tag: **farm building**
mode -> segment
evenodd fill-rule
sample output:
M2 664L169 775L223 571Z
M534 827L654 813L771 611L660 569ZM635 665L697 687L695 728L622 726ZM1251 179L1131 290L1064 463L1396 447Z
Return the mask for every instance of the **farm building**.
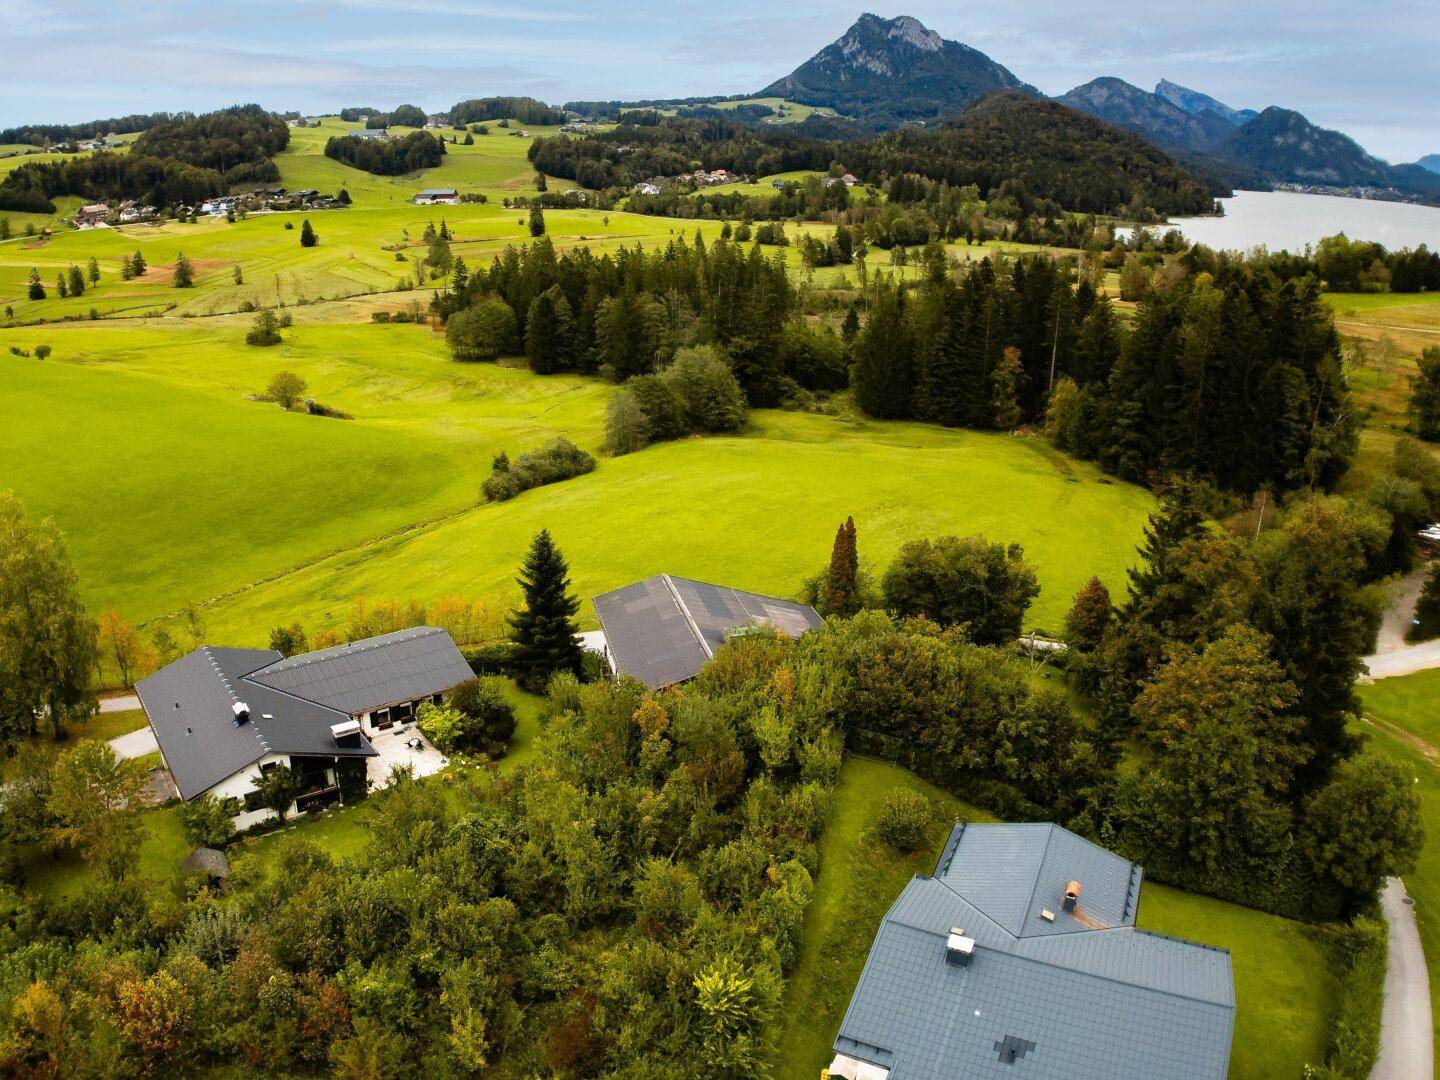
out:
M604 654L613 672L634 677L655 690L693 678L724 643L732 637L766 626L795 638L823 623L812 607L781 599L667 575L660 575L593 598L604 635Z
M912 879L882 921L835 1041L829 1075L850 1080L911 1080L918 1077L1026 1077L1035 1080L1223 1080L1227 1073L1236 1007L1229 952L1136 928L1142 873L1140 867L1051 823L956 825L932 875Z
M420 627L286 658L276 650L215 647L199 648L138 683L136 690L180 795L188 801L204 794L242 798L246 809L236 819L241 828L272 815L254 797L260 774L282 763L301 774L305 787L293 807L300 812L330 804L340 797L341 773L348 769L366 772L379 784L388 781L388 766L406 758L403 731L423 702L439 702L443 693L472 677L472 671L444 629ZM428 757L407 762L420 771L443 760L431 749Z
M413 202L418 205L451 204L458 202L458 193L456 189L443 188L424 189L413 197Z
M74 222L77 228L87 228L107 224L111 212L109 207L102 203L83 206L75 213Z
M365 128L352 130L347 133L349 137L359 139L384 139L388 137L387 129L383 128Z

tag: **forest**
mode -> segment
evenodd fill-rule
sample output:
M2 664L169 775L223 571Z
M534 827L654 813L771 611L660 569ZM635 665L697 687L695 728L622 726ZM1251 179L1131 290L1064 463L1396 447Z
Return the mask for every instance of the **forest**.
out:
M284 120L254 105L242 105L199 116L168 120L150 127L135 142L132 152L220 172L228 184L270 182L279 179L279 171L271 159L289 144L289 130Z
M342 163L376 175L398 176L439 165L446 152L443 141L422 130L413 132L399 138L370 140L343 136L333 136L327 140L324 152L326 156Z

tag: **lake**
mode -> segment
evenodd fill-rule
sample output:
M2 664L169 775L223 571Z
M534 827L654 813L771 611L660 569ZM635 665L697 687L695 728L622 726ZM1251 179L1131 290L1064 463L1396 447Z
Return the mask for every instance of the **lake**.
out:
M1392 250L1425 244L1433 251L1440 247L1440 208L1410 204L1312 194L1240 191L1234 197L1221 200L1225 217L1175 218L1172 222L1187 239L1217 249L1246 250L1262 244L1271 250L1299 250L1343 231L1350 239L1380 242Z

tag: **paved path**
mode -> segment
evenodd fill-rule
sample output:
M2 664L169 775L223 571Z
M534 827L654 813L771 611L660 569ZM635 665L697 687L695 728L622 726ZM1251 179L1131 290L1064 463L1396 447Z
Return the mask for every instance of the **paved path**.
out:
M131 694L100 699L98 712L107 713L136 710L142 707L138 696Z
M1405 635L1410 630L1418 601L1429 567L1424 565L1399 579L1392 591L1389 605L1385 611L1376 646L1378 655L1401 650L1407 647Z
M1380 1053L1370 1080L1433 1080L1433 1036L1428 975L1412 903L1399 879L1389 877L1381 897L1382 910L1389 928L1388 963L1385 984Z
M1410 674L1419 671L1440 667L1440 639L1367 657L1365 663L1372 679L1380 679Z
M118 757L124 759L142 757L158 751L158 745L152 728L148 725L110 740L109 745Z

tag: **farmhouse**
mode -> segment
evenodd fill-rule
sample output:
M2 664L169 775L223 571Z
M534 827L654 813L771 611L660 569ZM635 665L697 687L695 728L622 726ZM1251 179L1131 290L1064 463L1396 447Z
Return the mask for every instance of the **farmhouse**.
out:
M658 195L661 189L658 184L650 181L647 181L636 184L631 190L635 193L645 195Z
M597 597L593 600L604 634L604 654L613 672L634 677L653 690L673 685L694 677L729 638L767 627L796 638L823 623L813 608L782 599L668 575L659 575Z
M387 129L383 128L365 128L348 131L348 137L359 139L384 139L388 137Z
M298 812L320 807L339 799L345 771L364 776L367 764L383 756L374 745L375 736L412 721L419 704L440 701L442 693L471 678L472 671L444 629L419 627L287 658L275 650L216 647L199 648L138 683L136 690L180 795L188 801L206 793L246 800L236 825L243 828L272 814L254 799L260 774L284 763L303 776L303 789L294 806Z
M435 188L422 190L413 197L413 202L418 205L451 204L458 202L458 190L449 188Z
M1142 868L1050 823L956 825L931 876L913 878L883 919L834 1044L830 1076L858 1080L911 1080L918 1077L1010 1076L1044 1080L1182 1080L1223 1080L1227 1072L1236 1009L1229 952L1136 928Z
M77 211L74 217L74 223L77 228L89 228L107 224L110 214L110 208L106 204L98 203L84 206Z

